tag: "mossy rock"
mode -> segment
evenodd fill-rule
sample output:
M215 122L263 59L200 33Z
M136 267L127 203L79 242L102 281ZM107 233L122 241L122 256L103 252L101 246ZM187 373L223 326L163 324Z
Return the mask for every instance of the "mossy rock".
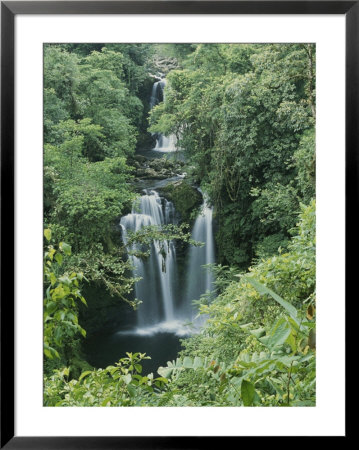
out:
M180 180L169 184L159 190L161 195L163 195L167 200L172 201L176 210L180 215L183 222L191 223L193 221L195 213L201 205L203 201L201 193L194 187L184 180Z

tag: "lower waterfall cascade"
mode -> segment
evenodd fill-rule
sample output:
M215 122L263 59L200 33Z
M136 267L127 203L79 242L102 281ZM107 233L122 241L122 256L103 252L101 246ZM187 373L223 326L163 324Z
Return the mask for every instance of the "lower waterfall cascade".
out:
M165 259L160 251L160 243L154 240L151 246L151 254L146 261L133 255L128 255L134 268L133 276L143 278L134 284L135 297L144 302L139 306L137 313L137 328L130 331L120 331L120 333L144 334L151 334L162 331L173 332L179 335L189 334L189 329L184 323L193 320L195 312L192 306L192 301L198 298L212 287L213 278L210 272L201 266L214 262L214 247L212 225L212 210L205 200L193 227L191 239L205 243L203 247L190 246L186 260L185 280L180 284L186 287L180 290L175 245L173 241L164 242ZM134 205L130 214L122 217L120 221L124 243L126 243L129 231L135 232L145 226L152 225L163 225L176 222L176 214L173 203L160 196L155 190L147 190ZM130 250L135 251L141 250L138 244L133 244Z
M143 279L135 284L135 293L137 298L147 300L138 308L138 319L137 323L139 327L150 326L156 324L160 321L170 322L174 320L174 289L176 282L175 260L176 256L174 244L172 241L163 243L166 255L165 259L160 251L160 245L158 241L152 241L150 257L145 261L133 255L129 255L133 265L135 267L134 276L139 277ZM145 226L154 225L160 226L172 222L174 214L174 208L172 203L160 198L156 191L151 190L146 192L140 199L139 205L135 204L132 209L131 213L121 218L120 224L122 229L124 242L126 243L128 230L135 232ZM140 250L138 244L134 244L131 250ZM162 200L165 202L162 206Z

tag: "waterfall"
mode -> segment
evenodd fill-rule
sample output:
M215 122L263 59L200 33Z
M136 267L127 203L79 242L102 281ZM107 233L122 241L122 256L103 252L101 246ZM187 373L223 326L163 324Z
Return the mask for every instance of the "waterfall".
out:
M155 325L161 321L170 322L175 319L175 290L177 283L176 253L173 241L163 243L163 249L159 242L154 240L151 245L151 253L147 261L132 255L128 255L134 267L134 276L143 278L135 284L135 293L137 298L143 301L138 310L138 327ZM164 206L157 191L151 190L140 197L139 206L135 203L130 214L122 217L120 222L124 242L126 245L128 238L128 231L136 232L145 226L154 225L160 226L169 223L173 223L174 213L174 205L163 198ZM131 251L140 251L142 246L138 244L132 244Z
M160 133L156 133L156 144L154 149L155 151L167 153L168 152L173 152L177 150L176 146L177 140L176 136L172 133L169 137L163 135ZM158 104L163 101L165 97L164 91L166 84L166 79L162 79L154 83L152 89L150 100L150 109L151 109Z
M179 335L187 335L190 331L185 323L193 320L194 312L192 306L192 301L197 299L208 290L212 289L213 277L210 271L201 266L214 262L214 246L212 226L212 209L205 199L200 213L195 222L191 235L192 239L205 243L203 247L190 246L187 257L187 262L184 273L184 278L179 283L176 250L174 241L166 241L161 245L156 239L152 242L150 256L145 260L130 253L146 249L140 244L131 244L129 256L133 266L133 276L142 278L134 284L135 297L142 301L137 312L137 329L130 331L121 331L120 334L150 335L160 332L173 332ZM176 213L172 202L160 197L156 190L145 190L143 195L134 203L131 213L121 218L120 223L124 243L128 244L128 231L135 232L146 226L153 225L159 226L176 222Z
M204 247L196 247L192 246L189 251L187 280L185 294L185 299L184 303L188 309L191 305L193 300L198 300L202 294L213 289L213 277L212 272L208 269L204 268L203 265L215 263L213 231L212 220L213 210L208 205L206 198L204 198L204 202L201 208L201 211L195 222L192 232L191 238L196 241L205 243Z
M161 152L172 152L176 151L176 145L177 141L176 137L173 133L168 137L165 136L161 134L159 134L156 140L156 144L154 150Z
M164 94L165 81L164 80L160 80L160 81L155 82L152 87L152 90L150 100L150 110L164 99L163 93Z

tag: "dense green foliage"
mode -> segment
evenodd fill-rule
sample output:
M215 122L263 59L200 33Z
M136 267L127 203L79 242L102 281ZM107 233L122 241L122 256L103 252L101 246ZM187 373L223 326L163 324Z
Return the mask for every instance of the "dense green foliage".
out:
M44 353L45 359L44 404L50 406L315 406L315 47L310 44L65 44L44 46ZM158 369L158 374L143 374L141 361L149 357L142 353L129 353L114 365L99 369L90 367L81 352L81 341L87 337L81 323L80 308L87 308L83 291L94 285L136 309L144 299L134 299L129 248L136 242L136 257L147 258L153 239L161 242L160 251L165 255L163 243L171 239L194 245L187 223L193 220L202 199L193 184L205 191L214 208L218 264L211 267L217 277L213 292L196 301L207 320L201 332L181 341L183 349L177 359ZM128 236L127 248L122 242L118 224L120 217L128 212L137 195L133 186L136 148L152 146L150 132L176 133L178 144L186 156L186 180L163 187L161 193L175 203L181 219L179 225L143 228ZM165 73L167 80L164 100L149 113L148 101L155 74Z
M255 45L201 44L182 60L183 70L172 70L168 75L168 88L166 92L166 101L157 106L151 114L152 131L176 132L180 147L184 148L190 161L193 176L199 180L208 193L215 207L219 224L217 239L220 262L247 268L253 257L271 254L288 243L289 231L295 224L300 201L307 203L314 194L315 178L314 130L315 112L315 93L314 74L315 52L313 45Z
M297 235L293 237L289 244L289 251L275 255L252 267L248 274L241 274L239 281L225 281L221 294L209 305L202 305L201 312L209 316L206 327L201 334L183 342L185 349L182 353L183 360L179 364L181 368L186 359L196 357L207 362L195 377L183 369L175 374L174 385L180 389L181 395L187 397L189 403L197 406L202 404L229 405L237 405L244 401L240 392L243 380L250 383L256 393L251 402L258 405L282 405L289 404L289 399L295 405L315 403L315 366L312 340L315 327L314 315L315 293L315 202L303 209ZM172 374L170 366L159 371L164 376Z
M69 273L58 274L63 262L63 255L71 255L71 247L62 241L56 249L50 244L44 256L44 273L45 285L48 285L44 301L44 353L48 358L59 357L59 351L63 351L65 341L69 341L75 334L80 333L86 337L86 332L78 323L76 299L86 304L86 302L79 289L79 283L83 278L83 273ZM45 237L49 242L51 239L51 232L48 228L45 232Z
M67 45L46 45L44 51L44 201L45 226L52 230L54 242L66 241L72 246L73 254L68 260L66 269L83 272L90 281L101 282L112 293L124 298L133 283L126 279L126 265L118 250L119 234L116 228L116 221L135 198L129 186L131 168L126 164L126 155L133 154L136 145L137 125L144 113L143 102L133 93L140 87L136 84L134 92L129 89L134 87L135 80L128 81L125 66L129 59L116 49L105 47L91 51ZM137 64L139 71L146 77L145 67Z
M315 406L315 288L314 271L315 249L315 202L303 209L297 233L291 240L288 252L276 255L251 268L249 274L239 274L239 281L218 280L218 284L227 285L221 294L210 304L201 306L201 313L208 315L207 325L201 333L183 341L185 348L178 359L158 369L160 377L156 379L152 374L143 378L139 355L128 355L129 358L138 358L135 363L120 361L118 366L84 372L79 379L68 380L68 370L60 370L45 379L45 404L118 406L122 405L179 406Z
M53 243L66 242L72 252L62 262L63 274L81 273L89 284L100 286L116 299L120 299L135 307L143 300L129 296L136 279L131 277L131 265L126 256L128 250L123 246L118 226L119 217L128 211L136 196L131 184L133 168L128 164L129 157L134 154L137 140L144 141L150 136L147 130L148 95L153 79L149 77L145 63L152 52L150 45L96 45L85 47L65 44L44 46L44 216L45 228L51 230ZM153 239L165 240L173 238L189 241L190 235L185 228L153 229L142 230L135 239L147 245ZM78 338L74 339L69 327L60 330L56 321L57 335L68 335L69 342L61 355L58 365L81 358ZM66 323L66 318L58 312L58 316ZM45 272L45 288L49 280ZM52 248L49 254L53 259Z
M168 381L162 377L158 377L154 378L153 375L141 376L142 367L139 363L144 359L149 358L144 355L146 354L128 353L126 357L121 359L116 365L94 371L89 370L82 373L78 380L73 379L69 380L69 369L56 370L50 379L45 379L44 402L45 406L150 406L157 394Z

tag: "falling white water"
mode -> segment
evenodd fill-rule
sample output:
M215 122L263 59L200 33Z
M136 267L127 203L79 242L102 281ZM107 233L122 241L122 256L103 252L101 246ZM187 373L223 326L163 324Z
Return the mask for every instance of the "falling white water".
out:
M133 255L129 255L134 267L134 276L143 278L135 284L135 293L137 298L143 301L138 310L138 326L153 325L158 323L162 320L169 322L175 320L175 301L174 290L177 284L176 257L175 247L173 241L163 242L163 247L161 253L161 245L157 240L153 240L151 247L151 253L148 259L145 261ZM153 225L160 226L173 221L174 211L173 204L164 199L164 205L162 206L161 199L156 191L148 191L146 194L140 197L139 205L134 205L131 213L121 218L120 224L123 231L123 239L126 244L128 231L136 232L144 226ZM131 250L134 251L141 251L141 245L137 244L133 244Z
M143 326L141 327L137 327L131 330L127 330L119 331L115 334L125 336L152 336L158 333L171 333L176 335L180 337L188 336L190 334L198 333L200 328L189 327L185 321L181 320L174 320L172 321L166 321L160 322L154 325Z
M173 134L168 137L165 136L159 133L154 150L165 153L168 152L174 152L177 150L176 146L177 140L176 136Z
M156 137L156 144L154 150L160 152L166 153L175 152L177 149L176 145L177 143L177 138L173 133L169 136L165 136L157 132ZM154 83L152 89L150 100L150 109L151 109L165 99L165 92L166 80L162 79Z
M156 82L155 82L152 87L151 95L150 100L150 109L151 109L163 100L163 96L165 84L165 80L161 80Z
M171 240L163 243L164 257L161 251L161 245L156 239L152 242L150 256L145 260L130 254L131 252L145 250L140 244L132 244L129 256L134 268L133 276L142 278L135 285L135 297L144 302L138 307L137 318L137 325L134 329L119 331L121 335L151 336L157 333L168 332L181 336L198 332L203 321L193 321L196 314L191 301L199 299L202 294L212 289L213 277L211 272L202 265L214 263L214 246L212 226L212 210L204 199L201 211L194 224L191 237L196 241L205 243L203 247L190 246L184 274L183 285L179 285L175 245ZM121 218L120 222L124 243L128 243L128 231L135 232L146 226L153 225L160 225L175 223L175 210L172 203L163 198L154 190L146 190L133 207L131 213ZM193 322L192 326L188 326L188 322Z
M189 308L193 300L198 300L202 294L213 289L213 275L211 271L203 266L215 262L214 245L212 220L213 212L212 208L208 206L206 198L204 201L201 211L196 220L192 232L192 239L206 244L202 247L191 247L189 252L187 281L186 285L184 305Z

